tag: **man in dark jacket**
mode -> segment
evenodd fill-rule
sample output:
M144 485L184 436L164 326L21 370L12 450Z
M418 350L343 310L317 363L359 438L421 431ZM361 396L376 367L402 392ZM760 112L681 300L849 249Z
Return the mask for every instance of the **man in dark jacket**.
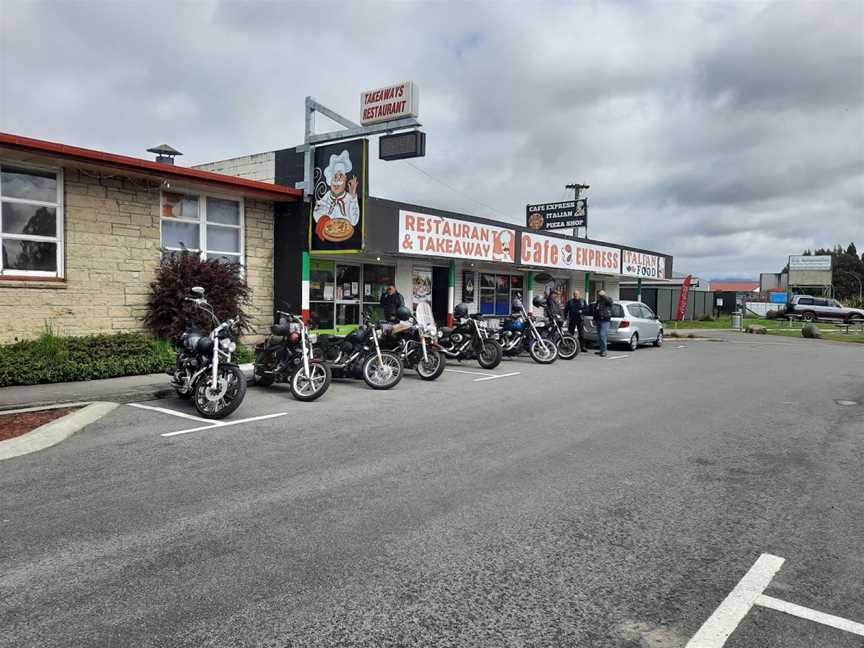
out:
M402 296L396 289L395 285L389 284L380 297L380 304L383 308L384 319L388 321L396 321L396 312L399 307L404 306L404 300Z
M592 309L595 326L597 330L600 349L598 353L601 357L607 357L608 336L608 332L612 316L612 309L613 303L612 299L607 296L605 290L600 289L597 294L596 301L592 305Z
M578 333L577 337L580 348L582 352L586 351L583 334L583 317L584 313L587 309L587 304L581 297L580 290L575 290L572 299L568 300L565 306L565 315L568 321L568 333L573 336L575 330Z

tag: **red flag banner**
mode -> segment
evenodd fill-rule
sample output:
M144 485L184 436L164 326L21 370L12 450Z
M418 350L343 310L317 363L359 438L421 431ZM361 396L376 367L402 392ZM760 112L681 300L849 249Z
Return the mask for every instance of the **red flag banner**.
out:
M683 321L688 301L689 292L690 284L691 286L692 275L687 275L684 280L680 291L676 313L676 321Z

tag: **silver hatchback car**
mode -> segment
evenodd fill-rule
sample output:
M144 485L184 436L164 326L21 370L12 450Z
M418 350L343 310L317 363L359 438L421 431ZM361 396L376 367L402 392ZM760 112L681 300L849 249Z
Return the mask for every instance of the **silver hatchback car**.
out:
M608 340L609 345L616 344L627 344L631 350L636 350L639 345L651 343L657 348L663 345L663 324L648 306L640 302L632 301L618 301L613 304L612 311L613 316L609 327ZM584 319L583 333L586 340L596 342L598 338L593 319L589 316Z

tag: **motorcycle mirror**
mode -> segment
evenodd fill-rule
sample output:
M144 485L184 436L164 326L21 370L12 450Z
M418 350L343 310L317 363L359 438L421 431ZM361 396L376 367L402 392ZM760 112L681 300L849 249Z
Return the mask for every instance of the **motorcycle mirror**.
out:
M204 288L199 286L194 286L196 287L192 287L191 292L199 297L203 297L205 293L205 289Z

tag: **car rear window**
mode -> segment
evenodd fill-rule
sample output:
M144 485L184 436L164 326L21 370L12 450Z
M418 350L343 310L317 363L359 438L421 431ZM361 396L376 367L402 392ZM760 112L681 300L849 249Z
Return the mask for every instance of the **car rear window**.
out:
M624 310L620 304L614 303L611 310L612 314L612 317L620 318L624 318Z

